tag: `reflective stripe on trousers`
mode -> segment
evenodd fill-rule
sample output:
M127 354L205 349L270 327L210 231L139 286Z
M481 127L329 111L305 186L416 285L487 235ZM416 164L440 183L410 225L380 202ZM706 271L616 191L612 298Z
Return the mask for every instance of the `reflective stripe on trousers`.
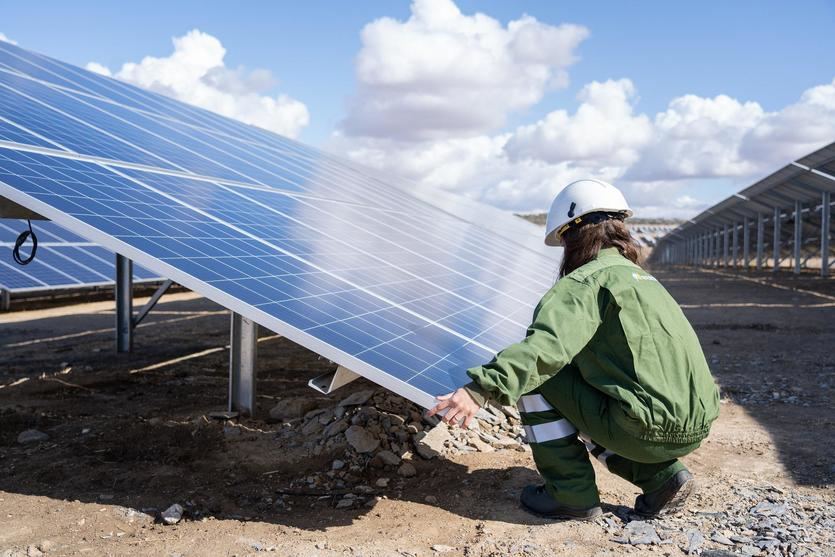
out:
M614 452L594 443L588 436L582 433L579 433L579 438L584 444L588 452L593 456L597 453L596 458L608 468L607 459L611 456L615 454Z
M571 436L577 433L577 429L565 418L561 418L554 421L535 425L527 425L523 426L529 443L541 443ZM518 401L517 405L521 413L546 412L554 412L555 410L542 395L538 394L525 395Z
M528 443L542 443L558 439L562 439L577 434L585 446L588 452L608 468L607 460L614 452L594 443L587 435L580 433L566 418L561 418L554 421L535 425L523 425ZM555 411L552 405L539 393L522 396L517 404L520 413L544 412Z

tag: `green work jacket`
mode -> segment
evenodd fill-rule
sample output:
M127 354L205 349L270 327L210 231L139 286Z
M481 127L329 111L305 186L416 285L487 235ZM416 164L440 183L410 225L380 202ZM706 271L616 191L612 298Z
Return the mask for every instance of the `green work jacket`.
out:
M467 370L474 382L465 387L481 405L488 399L511 406L523 395L535 389L569 364L576 366L586 381L611 399L607 407L613 420L626 431L638 438L660 442L689 443L704 439L719 410L718 392L696 335L677 303L655 278L624 257L614 248L600 250L598 257L562 278L546 293L536 308L525 339L504 349L488 364Z

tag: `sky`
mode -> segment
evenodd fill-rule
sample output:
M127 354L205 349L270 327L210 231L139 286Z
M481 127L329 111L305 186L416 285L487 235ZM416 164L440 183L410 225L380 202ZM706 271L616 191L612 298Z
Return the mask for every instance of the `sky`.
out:
M0 36L22 46L290 136L412 181L415 188L441 188L512 211L544 211L557 191L572 181L592 176L621 186L639 217L689 217L819 146L835 141L835 42L835 1L592 2L431 0L326 2L310 0L303 2L156 2L1 2Z

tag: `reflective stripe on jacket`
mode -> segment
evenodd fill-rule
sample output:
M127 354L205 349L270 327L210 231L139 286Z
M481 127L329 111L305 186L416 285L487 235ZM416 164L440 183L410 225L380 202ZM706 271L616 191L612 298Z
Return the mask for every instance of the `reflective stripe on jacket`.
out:
M586 381L610 397L609 411L620 426L638 438L677 443L694 442L705 437L719 410L719 394L696 335L677 303L657 280L611 247L600 251L598 257L559 280L545 295L537 306L525 339L504 349L490 363L466 371L475 382L466 387L481 404L487 397L503 404L514 404L524 394L536 388L569 364L576 366Z

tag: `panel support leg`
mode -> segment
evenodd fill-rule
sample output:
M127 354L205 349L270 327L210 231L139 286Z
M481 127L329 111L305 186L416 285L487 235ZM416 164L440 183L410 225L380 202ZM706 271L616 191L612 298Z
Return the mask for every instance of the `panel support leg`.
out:
M722 256L722 267L727 268L729 264L729 236L728 225L724 223L722 230L722 247L723 251Z
M748 272L750 267L750 224L748 216L743 217L743 266L745 271Z
M757 271L761 271L763 267L764 245L764 236L765 232L764 221L764 217L762 213L758 213L757 218L757 234L756 257L756 267Z
M774 207L773 224L773 260L774 262L772 271L776 273L779 269L781 256L781 211L779 207Z
M231 316L229 390L229 411L235 411L242 415L253 415L255 410L256 394L256 363L258 324L238 314L233 312Z
M133 293L132 286L132 262L129 258L116 254L116 283L115 287L116 309L116 336L117 352L123 353L132 351L133 337L132 308L133 302L132 297Z
M800 274L801 268L802 228L802 203L798 199L795 203L794 215L793 252L794 274Z
M738 228L738 224L735 222L732 229L732 265L735 271L738 267L739 239Z
M830 233L831 211L831 196L830 192L822 192L822 199L821 232L821 276L824 277L828 276L829 266Z

